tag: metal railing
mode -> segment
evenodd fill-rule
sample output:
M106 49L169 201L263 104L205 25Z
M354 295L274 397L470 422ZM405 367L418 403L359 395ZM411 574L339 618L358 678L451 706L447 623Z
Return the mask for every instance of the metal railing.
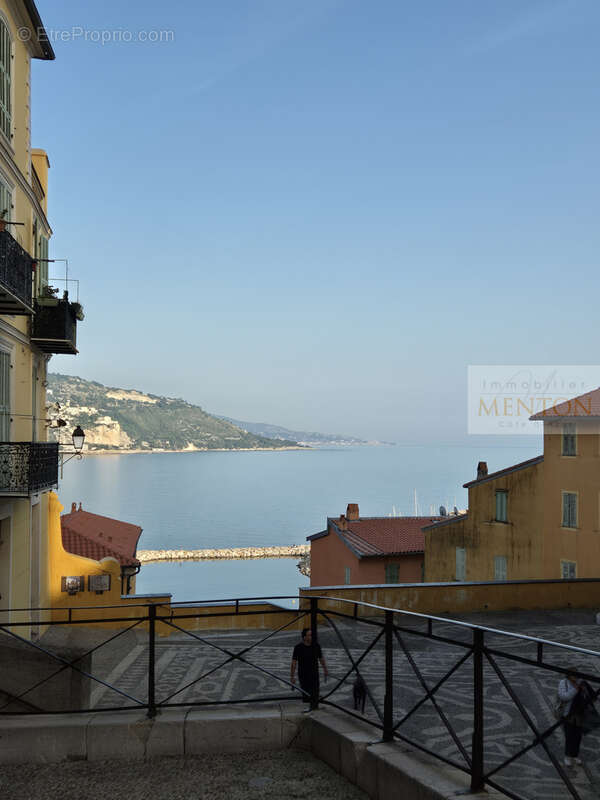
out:
M491 787L516 800L570 796L576 800L597 796L562 766L561 720L553 719L551 706L559 677L571 673L597 687L599 682L600 651L479 625L341 598L313 596L300 599L301 607L297 610L264 604L293 598L281 597L203 601L198 604L158 603L82 608L0 610L0 616L10 614L10 621L0 622L0 631L58 663L58 669L29 686L4 691L0 675L0 714L56 713L41 701L44 684L69 669L118 699L108 704L95 702L60 709L60 713L144 709L150 718L167 708L292 700L296 688L289 679L290 644L280 641L304 619L328 660L336 661L338 674L328 688L314 683L310 694L301 688L312 710L328 706L363 721L379 731L383 742L401 741L469 775L471 792ZM94 625L100 622L123 628L74 659L65 658L38 641L30 641L18 632L23 626ZM80 666L103 649L140 626L147 629L147 637L137 659L132 690ZM279 627L258 633L259 638L236 648L229 643L230 629L214 634L218 618L245 618L265 614L274 622L279 614L289 616ZM246 688L237 698L223 693L215 673L235 665L247 676L259 674L278 685L277 693L265 694ZM186 655L196 670L178 670L179 682L167 687L165 663L176 663L187 641L191 652ZM365 714L357 707L352 682L360 676L369 708ZM213 695L192 696L194 691L210 682ZM175 641L159 641L159 633L175 634ZM318 652L312 648L313 668L318 673ZM165 660L165 647L171 645L176 651ZM212 653L217 662L208 662L205 654ZM276 637L283 656L275 654ZM532 775L533 786L527 786L526 775ZM29 706L11 711L20 702ZM199 626L211 624L209 633ZM129 672L133 663L128 649ZM585 780L596 780L590 771ZM273 648L260 656L261 648Z
M1 230L0 235L0 293L4 293L4 297L0 297L0 313L19 314L33 314L32 290L33 259L17 242L7 230Z
M40 300L36 301L35 310L35 316L33 317L31 341L41 350L48 353L76 353L76 342L77 320L73 304L67 299L57 299L45 304Z
M33 493L56 486L58 482L58 471L59 457L58 444L50 442L0 442L0 496L27 496Z

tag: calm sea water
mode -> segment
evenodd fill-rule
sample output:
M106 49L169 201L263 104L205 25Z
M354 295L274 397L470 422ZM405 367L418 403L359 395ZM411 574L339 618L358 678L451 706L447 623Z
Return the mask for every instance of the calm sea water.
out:
M419 514L437 513L439 505L466 507L466 493L461 484L475 477L477 460L487 460L490 471L538 455L539 444L515 448L494 447L491 453L474 447L365 447L279 452L205 452L92 456L67 464L58 494L67 512L72 501L81 502L86 510L138 524L143 528L139 549L194 549L303 543L306 536L323 529L327 517L344 513L348 502L359 502L361 515L414 514L415 488ZM298 586L307 584L291 559L144 565L136 583L138 593L171 591L176 601L296 593Z

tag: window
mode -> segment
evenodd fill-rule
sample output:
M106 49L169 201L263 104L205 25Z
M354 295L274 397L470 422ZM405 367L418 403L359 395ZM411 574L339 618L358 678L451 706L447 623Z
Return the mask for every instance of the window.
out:
M465 548L456 548L456 581L466 581L466 552Z
M48 238L39 232L40 227L35 219L34 226L34 252L33 256L36 261L34 293L36 297L43 296L45 287L48 285Z
M38 280L38 291L40 295L42 295L46 286L48 285L48 240L44 235L40 235L39 240L39 260L37 268Z
M6 186L4 182L0 181L0 215L4 214L4 219L8 221L12 221L12 191Z
M576 423L565 423L562 427L562 456L576 456Z
M562 526L568 528L577 528L577 494L572 492L562 492Z
M507 522L508 520L507 510L508 498L508 492L505 490L497 490L495 493L495 520L501 522Z
M567 561L561 560L561 579L576 579L576 562Z
M398 564L385 564L385 583L399 583L399 568Z
M351 583L351 568L347 566L345 568L345 584L348 585Z
M10 442L10 353L4 350L0 350L0 442Z
M494 556L494 581L507 581L507 560L506 556Z
M10 141L11 135L11 85L12 63L12 43L9 31L4 21L0 19L0 129Z

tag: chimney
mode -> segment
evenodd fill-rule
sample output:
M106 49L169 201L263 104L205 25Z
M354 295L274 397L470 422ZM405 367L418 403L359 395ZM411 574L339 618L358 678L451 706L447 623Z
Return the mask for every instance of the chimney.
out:
M72 502L71 509L71 513L75 513L77 510L77 506L76 502Z
M360 518L359 511L359 505L355 503L351 503L347 505L347 509L346 516L347 520L357 520Z
M480 461L477 466L477 481L488 476L488 471L487 462L483 461Z
M79 506L79 511L82 511L82 504L80 501Z
M347 530L347 521L346 517L342 514L339 518L337 525L340 530Z

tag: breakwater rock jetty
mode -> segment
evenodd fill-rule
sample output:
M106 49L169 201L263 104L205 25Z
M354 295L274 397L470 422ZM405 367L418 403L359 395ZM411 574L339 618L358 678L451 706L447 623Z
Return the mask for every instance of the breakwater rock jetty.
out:
M139 550L136 555L140 562L144 563L164 561L240 559L282 558L291 557L297 558L309 554L311 545L291 545L287 546L253 547L213 549L189 550Z

